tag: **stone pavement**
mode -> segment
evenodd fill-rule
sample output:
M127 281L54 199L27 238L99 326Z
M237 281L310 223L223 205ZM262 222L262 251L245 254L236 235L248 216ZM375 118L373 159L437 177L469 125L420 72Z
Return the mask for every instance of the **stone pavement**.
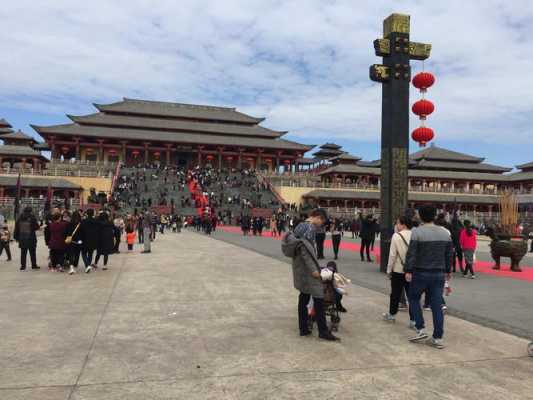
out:
M451 313L464 319L529 339L533 339L533 298L532 294L533 282L517 279L522 273L512 273L513 279L508 276L490 275L483 273L477 273L477 280L463 279L459 273L454 275L452 282L452 295L446 298ZM390 283L380 271L376 263L360 262L359 251L350 251L345 248L352 246L360 240L353 240L345 235L341 245L340 257L337 262L340 266L340 270L360 286L388 294L390 289ZM229 227L221 227L213 237L260 253L286 262L290 261L280 253L280 247L279 242L267 237L248 237L244 238L237 228ZM478 260L489 260L491 255L481 250L477 255ZM326 261L333 259L332 248L325 248ZM533 258L529 254L524 260L523 265L533 265ZM377 250L380 244L376 244Z
M395 325L380 321L380 315L386 308L387 298L382 294L355 285L344 302L349 311L342 320L339 333L342 343L322 342L315 337L299 338L296 324L296 293L292 286L290 267L285 263L230 244L190 232L181 235L169 234L157 237L153 255L123 254L111 257L110 270L72 276L44 271L18 272L17 262L0 264L0 400L23 399L140 399L396 399L533 399L533 359L526 356L526 340L451 317L446 320L446 349L440 350L407 342L406 314ZM45 250L40 247L40 265L45 266Z

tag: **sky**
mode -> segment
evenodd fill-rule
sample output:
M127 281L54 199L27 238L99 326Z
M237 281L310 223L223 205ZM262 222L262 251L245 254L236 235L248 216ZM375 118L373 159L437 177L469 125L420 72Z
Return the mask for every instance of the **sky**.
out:
M90 0L2 0L0 44L0 116L27 133L36 134L28 124L47 125L69 122L65 114L82 115L96 112L91 103L112 103L126 97L236 107L245 113L266 118L262 125L269 128L289 131L285 138L308 144L338 143L346 150L367 160L379 158L381 119L381 86L368 78L369 65L382 62L374 53L373 40L382 37L382 20L395 11L411 15L411 40L433 44L431 56L426 62L412 61L413 75L424 69L433 73L437 81L425 96L435 104L435 112L428 118L427 125L434 129L438 146L485 157L487 162L507 166L533 161L533 73L533 0L366 1L362 0L157 0ZM420 125L415 115L411 115L410 130ZM411 104L421 95L412 87ZM411 141L410 151L417 151L418 145Z

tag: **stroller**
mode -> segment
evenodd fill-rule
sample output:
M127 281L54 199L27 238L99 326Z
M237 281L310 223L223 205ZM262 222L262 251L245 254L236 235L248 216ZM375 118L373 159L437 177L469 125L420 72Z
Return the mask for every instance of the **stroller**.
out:
M324 310L327 320L329 316L330 323L328 324L328 328L333 332L337 332L341 320L338 309L339 299L339 295L334 285L333 279L323 282L324 288ZM312 331L315 320L315 311L313 306L309 310L309 317L308 326L310 331ZM337 274L337 266L335 262L329 262L326 267L326 268Z

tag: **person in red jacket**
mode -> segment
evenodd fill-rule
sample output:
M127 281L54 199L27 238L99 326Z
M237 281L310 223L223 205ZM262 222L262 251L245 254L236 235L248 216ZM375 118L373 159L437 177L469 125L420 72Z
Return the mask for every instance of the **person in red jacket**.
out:
M67 247L65 240L66 238L66 231L69 224L67 221L61 220L61 214L55 213L52 217L52 221L48 227L48 246L50 250L50 270L64 272L63 268L65 260L65 254Z
M477 231L473 228L471 222L468 220L464 220L464 227L461 231L459 241L460 239L460 245L463 252L465 263L465 267L463 275L466 279L469 270L471 274L471 279L475 279L475 274L473 268L474 260L474 256L477 246Z

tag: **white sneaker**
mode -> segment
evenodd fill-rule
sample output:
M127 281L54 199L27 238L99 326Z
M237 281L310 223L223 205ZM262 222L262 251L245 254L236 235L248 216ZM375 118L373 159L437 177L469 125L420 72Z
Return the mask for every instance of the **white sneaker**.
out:
M442 339L435 339L433 337L426 341L426 344L430 346L438 349L442 349L445 347Z
M411 336L408 340L412 342L419 342L428 338L428 334L426 333L425 333L424 329L422 329L416 331L416 335L412 337Z
M382 315L384 320L387 321L394 322L396 317L391 314L387 312L388 313L383 313Z
M472 276L469 278L474 279L476 278L475 275L470 275Z
M90 266L86 267L85 272L86 273L90 273L92 269L92 268L93 267Z
M108 267L107 266L103 266L102 270L104 270L104 271L108 269Z
M68 273L70 274L68 275L71 275L75 273L76 273L76 269L75 271L74 266L71 265Z
M416 330L416 322L414 321L409 321L408 328L409 326L409 329L417 331Z

